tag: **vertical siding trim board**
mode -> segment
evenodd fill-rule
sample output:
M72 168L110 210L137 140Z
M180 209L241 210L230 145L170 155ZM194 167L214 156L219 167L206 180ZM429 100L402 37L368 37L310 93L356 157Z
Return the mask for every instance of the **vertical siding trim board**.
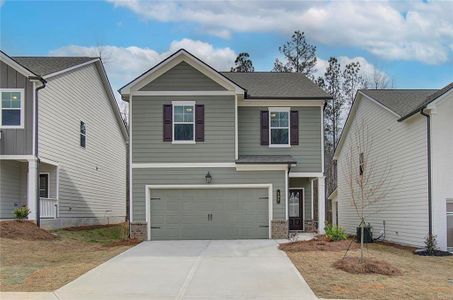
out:
M131 226L130 225L133 221L133 188L132 179L133 181L132 174L132 95L129 95L129 112L128 110L129 116L129 158L128 156L129 162L129 171L128 169L129 174L129 235L131 235Z
M150 203L150 193L151 189L223 189L229 189L256 188L268 188L268 212L269 220L268 224L269 228L269 238L271 238L271 234L272 226L271 222L273 217L273 184L220 184L198 185L194 185L188 184L190 185L145 185L145 210L146 208L145 216L147 224L147 240L151 240L151 236Z
M238 98L236 93L235 96L235 160L238 160L239 157L238 152L239 147L238 144Z

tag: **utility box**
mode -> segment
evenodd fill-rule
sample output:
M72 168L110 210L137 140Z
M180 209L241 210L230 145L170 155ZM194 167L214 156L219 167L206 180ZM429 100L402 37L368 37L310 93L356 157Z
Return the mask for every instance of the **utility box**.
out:
M372 228L370 225L366 225L368 226L364 226L364 243L373 243ZM360 243L361 241L361 227L357 227L356 230L356 239L357 243Z

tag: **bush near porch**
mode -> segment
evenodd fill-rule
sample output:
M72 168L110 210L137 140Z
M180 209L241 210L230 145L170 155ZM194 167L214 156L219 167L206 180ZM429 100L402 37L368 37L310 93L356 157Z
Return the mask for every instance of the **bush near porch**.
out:
M344 243L350 241L330 242L334 243L342 243L342 245L323 245L318 242L306 241L292 246L288 244L281 247L287 254L299 271L318 297L323 298L372 299L453 299L453 257L426 257L413 254L413 248L381 243L367 244L366 257L379 261L384 261L397 268L401 271L401 275L391 276L375 274L351 274L334 267L335 263L342 259L345 252ZM352 248L349 252L347 257L359 257L360 245L353 242ZM308 243L302 246L301 243Z
M128 228L123 224L104 226L96 226L72 228L49 232L38 228L33 223L27 222L7 221L9 222L0 222L0 291L4 292L9 291L19 292L24 291L52 291L68 283L93 268L135 245L138 241L124 239Z

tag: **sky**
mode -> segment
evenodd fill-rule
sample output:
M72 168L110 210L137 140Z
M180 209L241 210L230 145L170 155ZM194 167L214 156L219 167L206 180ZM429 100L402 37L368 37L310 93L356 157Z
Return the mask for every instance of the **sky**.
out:
M0 48L11 56L98 56L100 51L114 91L179 49L184 48L219 70L229 70L239 52L249 52L256 71L271 71L275 58L281 58L278 48L287 41L295 30L304 31L309 42L317 47L318 62L316 75L323 75L329 57L336 56L343 66L352 61L360 61L363 76L370 77L376 72L388 77L391 88L440 88L453 81L453 1L443 1L260 1L126 1L118 0L96 1L18 1L0 0Z

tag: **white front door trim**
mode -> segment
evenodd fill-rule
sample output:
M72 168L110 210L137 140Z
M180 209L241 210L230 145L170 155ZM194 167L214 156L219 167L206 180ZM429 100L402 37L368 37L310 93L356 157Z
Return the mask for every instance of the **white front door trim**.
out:
M269 229L269 238L271 238L271 222L273 215L273 184L188 184L186 185L145 185L145 204L147 228L147 240L151 240L150 199L150 193L152 189L223 189L232 189L255 188L268 188L268 209L269 219L268 223Z

